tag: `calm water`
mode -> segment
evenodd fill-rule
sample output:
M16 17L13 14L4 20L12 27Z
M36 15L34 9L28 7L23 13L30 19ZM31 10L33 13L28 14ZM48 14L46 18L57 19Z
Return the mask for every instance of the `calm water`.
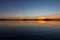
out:
M22 21L0 21L0 38L5 38L10 37L15 38L13 37L17 38L15 37L20 38L29 38L32 39L30 38L37 39L57 39L55 40L60 39L60 21L24 21L26 22Z

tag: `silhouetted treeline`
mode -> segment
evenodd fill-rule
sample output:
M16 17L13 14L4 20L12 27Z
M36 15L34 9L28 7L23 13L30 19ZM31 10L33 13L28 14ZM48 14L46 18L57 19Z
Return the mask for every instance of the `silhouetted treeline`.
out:
M60 21L60 19L0 19L0 21Z

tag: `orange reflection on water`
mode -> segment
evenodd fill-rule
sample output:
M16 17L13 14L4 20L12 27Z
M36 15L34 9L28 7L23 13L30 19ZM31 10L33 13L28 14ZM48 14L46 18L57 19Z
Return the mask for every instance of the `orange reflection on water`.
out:
M39 23L43 24L47 22L45 21L38 21L38 23Z
M60 27L60 21L37 21L37 23L41 24L52 25L59 25Z
M60 21L0 21L0 25L17 25L18 26L27 24L28 25L33 24L31 25L35 24L39 24L42 25L40 24L51 25L59 25L60 27Z
M34 21L0 21L0 25L17 25L18 26L28 24L26 25L34 24L36 22Z

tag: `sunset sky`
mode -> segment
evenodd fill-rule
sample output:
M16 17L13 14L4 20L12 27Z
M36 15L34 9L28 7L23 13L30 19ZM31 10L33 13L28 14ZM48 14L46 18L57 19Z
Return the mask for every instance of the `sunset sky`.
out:
M58 13L60 14L60 0L0 0L0 16L2 17L7 15L8 16L15 16L13 15L18 16L16 15L23 16L39 16L50 15Z

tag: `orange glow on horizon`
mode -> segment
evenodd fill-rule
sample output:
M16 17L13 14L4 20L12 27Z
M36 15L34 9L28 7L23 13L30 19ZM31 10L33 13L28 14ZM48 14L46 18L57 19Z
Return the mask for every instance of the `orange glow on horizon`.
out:
M0 18L4 18L11 19L9 18L13 19L17 18L15 19L25 19L23 18L32 19L47 19L45 18L55 19L60 18L60 14L56 15L58 14L54 15L53 14L51 15L40 16L29 16L19 15L21 14L17 15L19 14L16 14L12 15L0 15Z

